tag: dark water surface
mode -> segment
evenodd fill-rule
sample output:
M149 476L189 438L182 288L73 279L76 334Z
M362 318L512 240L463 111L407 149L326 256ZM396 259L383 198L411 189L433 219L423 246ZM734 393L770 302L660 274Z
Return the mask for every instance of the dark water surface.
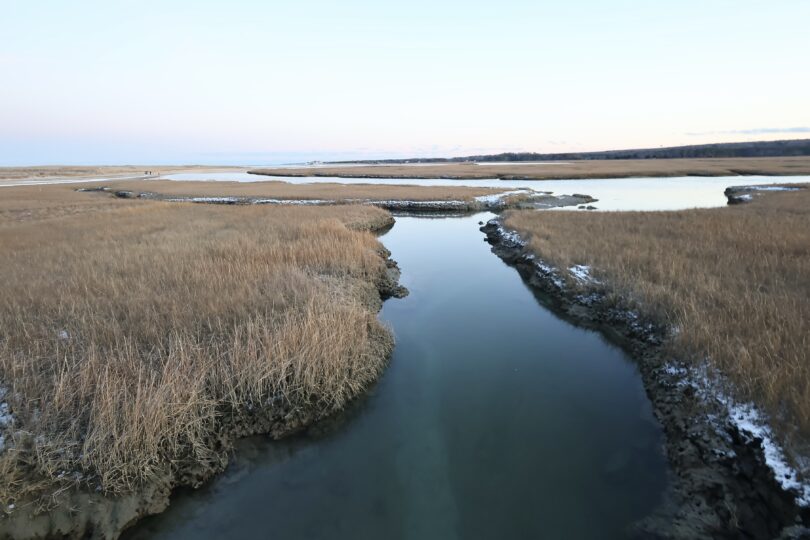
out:
M402 267L402 281L412 294L403 300L387 300L380 317L392 326L398 341L389 367L375 388L340 419L312 434L274 443L261 437L241 441L230 469L203 489L179 493L166 513L144 521L128 535L132 538L326 538L331 539L622 538L628 525L652 511L666 487L666 463L661 451L662 433L653 415L634 364L618 349L596 333L569 325L541 306L516 272L491 253L476 222L492 217L484 214L472 217L437 219L402 217L382 240Z

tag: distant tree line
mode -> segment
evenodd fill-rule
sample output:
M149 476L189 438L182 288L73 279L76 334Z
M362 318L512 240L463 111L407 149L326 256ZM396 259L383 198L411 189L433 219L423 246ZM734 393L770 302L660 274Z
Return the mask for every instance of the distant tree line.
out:
M447 158L421 158L354 161L356 163L382 164L413 163L447 163L472 161L479 162L506 162L572 160L641 159L706 158L786 157L793 156L810 156L810 138L799 140L764 141L733 143L722 143L656 148L586 152L548 153L534 153L530 152L508 153Z

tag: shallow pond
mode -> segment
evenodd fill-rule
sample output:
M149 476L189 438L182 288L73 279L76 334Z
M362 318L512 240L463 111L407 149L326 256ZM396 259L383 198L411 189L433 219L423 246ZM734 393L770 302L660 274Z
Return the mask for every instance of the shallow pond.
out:
M570 325L541 305L516 272L492 253L477 225L490 214L434 219L402 217L382 239L402 268L402 282L412 292L406 299L386 301L380 317L392 327L398 341L389 367L377 385L341 417L311 433L276 442L259 437L241 441L229 470L201 490L180 492L166 513L147 519L126 535L131 538L327 538L331 539L622 538L630 524L652 512L666 487L667 467L662 452L662 431L653 416L636 368L623 352L597 333Z
M780 177L758 176L708 177L632 178L568 180L530 180L468 179L461 180L445 179L346 178L334 177L274 177L249 174L245 172L229 173L185 173L165 175L161 178L179 181L234 181L241 182L282 181L295 184L317 183L369 184L417 185L424 186L468 186L510 188L527 188L540 191L548 191L558 194L571 194L578 193L590 195L599 200L593 205L602 210L673 210L724 206L728 202L723 193L728 186L749 185L761 185L779 183L810 183L810 176L786 176Z

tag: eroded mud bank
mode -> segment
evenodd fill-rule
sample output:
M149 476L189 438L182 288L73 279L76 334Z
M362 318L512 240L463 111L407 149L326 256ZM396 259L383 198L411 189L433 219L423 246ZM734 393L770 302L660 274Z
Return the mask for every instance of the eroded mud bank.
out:
M620 345L637 361L644 385L656 415L665 432L665 451L672 470L672 479L666 501L653 516L638 524L639 537L684 538L795 538L809 536L810 511L799 503L802 493L784 488L767 462L763 440L740 428L740 424L729 417L727 408L713 396L708 395L686 379L687 368L672 359L662 347L669 331L643 319L637 314L608 299L607 290L599 284L602 291L585 294L566 286L558 270L544 263L531 253L517 234L504 228L498 218L481 227L495 254L518 271L542 301L562 317L579 325L596 329ZM588 279L587 267L570 270L577 279Z

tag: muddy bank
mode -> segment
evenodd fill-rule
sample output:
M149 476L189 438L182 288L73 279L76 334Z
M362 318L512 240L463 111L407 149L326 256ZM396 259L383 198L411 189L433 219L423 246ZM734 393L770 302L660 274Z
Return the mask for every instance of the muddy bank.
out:
M724 194L727 198L729 205L745 204L751 202L753 198L764 193L779 191L796 191L804 187L771 185L766 186L732 186L725 189Z
M449 215L468 214L484 211L500 211L506 209L544 209L571 206L579 206L594 202L597 200L584 194L556 195L546 192L536 192L526 189L515 190L493 195L478 196L468 200L397 200L361 199L291 199L244 196L201 197L197 196L172 196L149 191L118 190L105 186L90 188L82 188L77 191L91 193L106 193L117 198L154 200L183 203L231 205L280 205L303 206L324 206L342 204L358 204L376 206L389 211L412 215Z
M161 512L168 507L173 490L182 487L197 488L227 467L234 441L238 438L262 434L278 439L298 432L328 417L332 410L322 404L289 400L282 395L272 395L262 402L233 408L222 406L217 412L217 427L206 442L213 450L204 461L195 460L189 455L171 463L162 476L141 486L137 491L119 496L108 496L101 492L96 477L77 478L78 488L55 485L55 491L34 502L19 501L0 509L0 538L116 538L125 529L145 516ZM385 262L385 270L371 280L355 278L346 280L344 284L348 294L356 298L372 312L379 311L385 298L406 296L408 291L399 284L399 268L386 248L379 244L378 254ZM393 336L383 326L369 325L371 356L379 359L388 358L393 350ZM36 477L22 479L34 482ZM387 222L381 227L390 227L391 223Z
M804 526L810 523L810 512L797 502L798 492L784 489L767 462L763 440L741 429L722 404L686 379L687 366L676 361L664 349L669 331L622 307L621 302L611 299L603 286L592 281L586 292L568 286L558 270L544 264L528 251L519 236L503 228L497 219L481 227L495 254L515 268L534 291L539 300L565 319L579 325L599 330L609 339L622 346L637 362L649 399L666 435L665 452L671 467L671 481L666 500L656 513L635 526L638 537L678 538L788 538L810 533ZM568 269L578 281L589 282L588 267Z

